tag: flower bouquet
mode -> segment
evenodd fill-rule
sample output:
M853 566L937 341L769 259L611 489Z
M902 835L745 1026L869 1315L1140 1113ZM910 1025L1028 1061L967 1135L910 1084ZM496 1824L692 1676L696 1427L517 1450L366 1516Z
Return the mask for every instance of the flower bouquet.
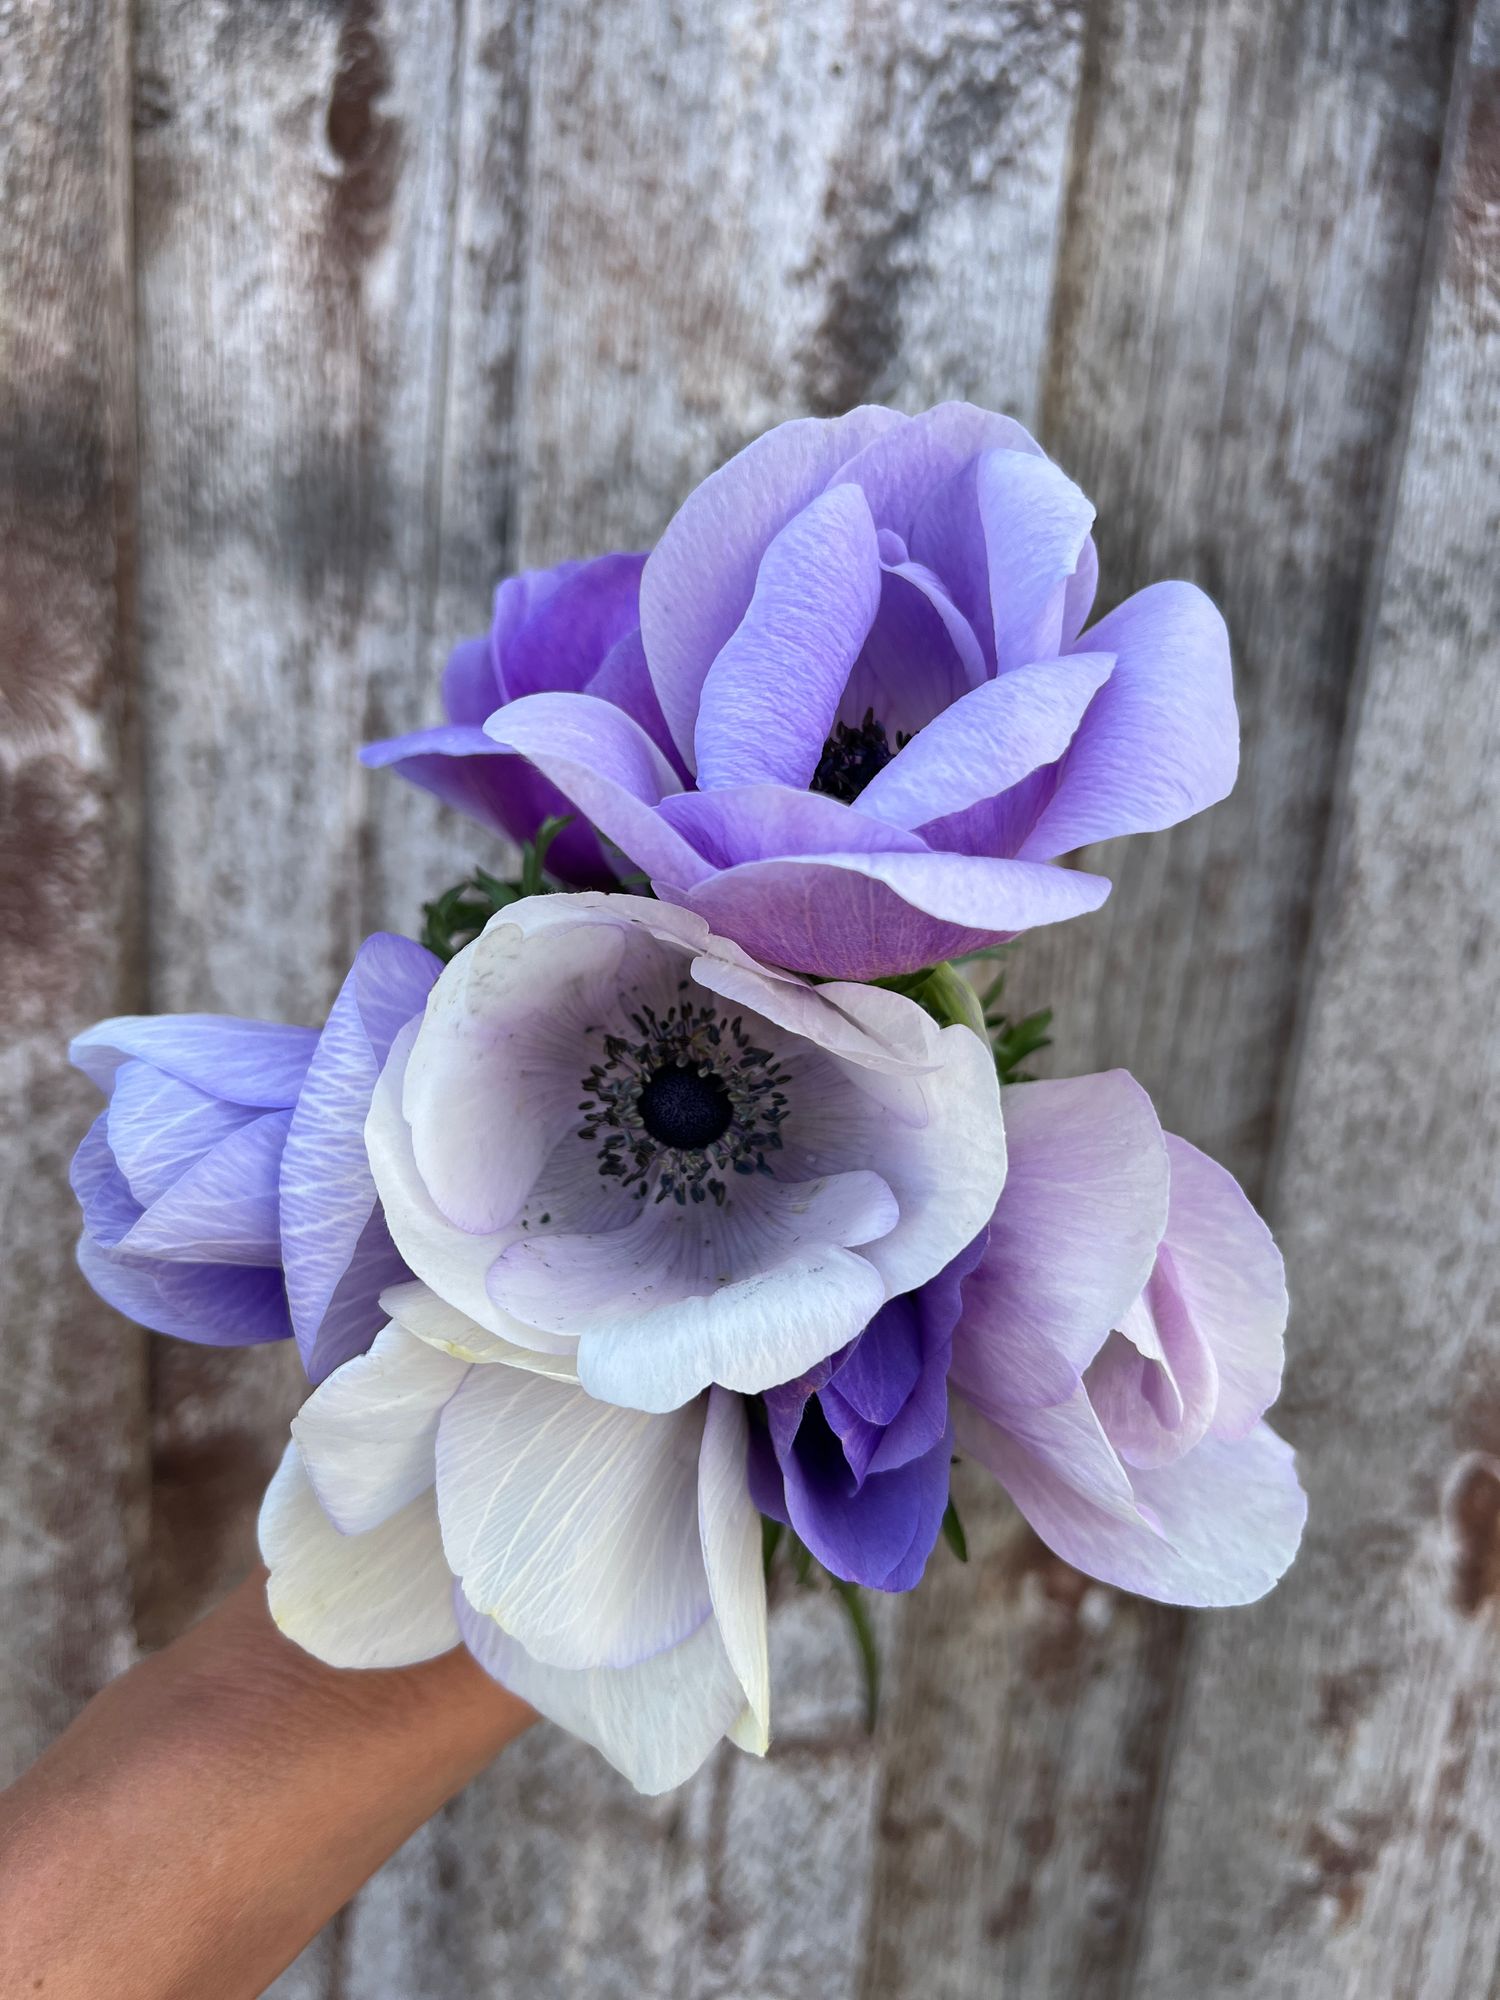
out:
M272 1615L292 1640L337 1667L398 1667L464 1644L493 1676L654 1793L683 1781L723 1737L762 1753L771 1733L765 1578L773 1560L827 1572L869 1647L860 1589L911 1590L942 1537L964 1552L948 1489L955 1453L984 1465L1057 1555L1107 1583L1180 1605L1233 1605L1262 1595L1293 1558L1305 1512L1290 1450L1262 1420L1279 1387L1287 1303L1278 1251L1230 1175L1161 1125L1128 1073L1024 1081L1047 1018L1006 1019L1000 976L981 994L957 967L1104 900L1109 882L1058 861L1087 842L1166 827L1225 796L1237 767L1237 732L1224 623L1194 586L1157 583L1090 626L1097 571L1090 503L1014 421L962 404L908 417L878 407L784 425L753 443L691 494L649 556L616 554L504 581L489 632L456 647L442 683L447 721L364 752L523 848L518 880L482 871L428 905L422 943L383 933L365 941L321 1030L202 1015L108 1020L77 1038L73 1057L109 1096L74 1160L83 1270L100 1295L151 1329L215 1345L294 1338L312 1385L260 1514Z

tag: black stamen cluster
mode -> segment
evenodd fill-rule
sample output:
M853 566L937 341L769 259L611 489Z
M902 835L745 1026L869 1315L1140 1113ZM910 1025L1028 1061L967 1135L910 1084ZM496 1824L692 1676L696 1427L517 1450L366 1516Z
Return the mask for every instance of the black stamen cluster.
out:
M809 789L850 804L896 754L890 745L884 724L875 718L873 708L868 708L860 724L854 727L840 721L826 740Z
M606 1034L602 1058L583 1079L581 1138L599 1148L598 1173L618 1180L642 1201L654 1187L656 1201L725 1203L729 1175L769 1172L766 1155L782 1146L779 1128L787 1114L784 1072L771 1052L751 1044L740 1015L725 1021L714 1008L682 997L660 1015L647 1004L629 1017L638 1039ZM690 984L684 979L677 990L686 997Z

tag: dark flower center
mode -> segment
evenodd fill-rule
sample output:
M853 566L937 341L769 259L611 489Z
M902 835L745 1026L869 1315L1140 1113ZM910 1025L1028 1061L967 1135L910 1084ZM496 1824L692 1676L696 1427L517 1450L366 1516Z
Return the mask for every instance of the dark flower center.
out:
M679 1062L658 1067L639 1092L638 1106L645 1131L660 1144L680 1149L703 1149L723 1137L734 1117L733 1105L724 1082L715 1072L702 1073Z
M896 754L890 744L884 724L877 720L872 709L867 709L861 722L854 727L840 721L826 740L809 789L850 804ZM897 750L906 739L898 736Z
M579 1136L597 1151L597 1172L619 1182L636 1198L724 1205L733 1177L770 1173L766 1155L782 1147L780 1127L788 1112L784 1071L772 1052L752 1043L742 1016L724 1017L713 1003L697 1004L683 979L676 999L661 1013L645 1001L627 1017L635 1035L603 1034L599 1060L583 1079Z

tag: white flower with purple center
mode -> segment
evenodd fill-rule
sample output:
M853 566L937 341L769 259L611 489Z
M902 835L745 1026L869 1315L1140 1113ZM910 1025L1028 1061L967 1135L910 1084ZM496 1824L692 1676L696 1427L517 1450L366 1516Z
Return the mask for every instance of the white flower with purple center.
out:
M915 1002L881 988L809 982L760 966L689 913L642 898L591 894L533 898L508 908L438 978L423 1016L396 1037L366 1124L370 1161L389 1228L406 1264L437 1296L513 1347L569 1358L587 1394L644 1411L674 1410L713 1384L750 1394L795 1377L851 1340L888 1299L912 1290L944 1267L989 1218L1005 1177L1005 1147L994 1068L985 1044L965 1027L939 1027Z

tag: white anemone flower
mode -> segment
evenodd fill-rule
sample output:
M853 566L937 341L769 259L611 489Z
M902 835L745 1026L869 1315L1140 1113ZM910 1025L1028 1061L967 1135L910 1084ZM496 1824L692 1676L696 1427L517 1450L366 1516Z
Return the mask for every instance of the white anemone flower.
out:
M365 1127L371 1167L393 1238L411 1271L441 1299L511 1346L568 1359L589 1396L644 1412L676 1411L713 1384L749 1394L796 1377L852 1339L889 1298L918 1288L975 1237L991 1215L1005 1178L1005 1146L991 1052L967 1026L939 1027L914 1001L879 987L809 981L761 966L690 913L646 898L596 894L536 896L506 909L438 977L423 1016L395 1040Z
M760 1523L746 1484L747 1425L741 1398L716 1388L663 1415L596 1402L580 1388L571 1359L508 1346L415 1283L393 1289L383 1301L392 1318L366 1354L342 1365L305 1402L259 1518L274 1621L299 1646L338 1668L403 1667L465 1643L486 1670L543 1714L595 1746L642 1791L656 1794L683 1782L725 1736L758 1755L768 1744L769 1682Z

